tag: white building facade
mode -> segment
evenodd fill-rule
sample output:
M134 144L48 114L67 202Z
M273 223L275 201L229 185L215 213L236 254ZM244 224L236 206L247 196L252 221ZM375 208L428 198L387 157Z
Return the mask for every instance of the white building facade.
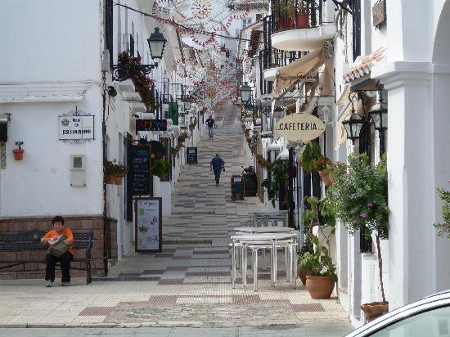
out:
M47 0L38 2L22 0L18 1L2 1L0 29L5 32L0 39L3 45L8 46L0 56L3 65L0 73L0 119L2 123L2 138L0 145L0 232L26 231L33 229L49 230L54 214L64 216L68 225L75 231L94 231L93 268L100 274L106 274L110 263L134 251L133 209L128 189L128 176L121 185L104 184L104 161L116 161L127 166L130 146L140 139L160 142L166 145L165 159L171 162L170 180L161 182L156 178L151 195L163 197L164 217L170 214L171 192L175 185L181 166L185 161L184 150L172 157L171 149L176 146L181 127L169 120L168 132L136 132L136 119L165 118L162 108L162 77L175 77L173 65L180 56L175 30L169 25L163 25L137 11L151 13L152 3L138 0L127 0L114 3L108 0L86 0L66 2ZM147 75L154 81L155 104L150 112L142 102L131 80L119 81L113 78L113 66L118 64L118 53L124 52L141 57L141 64L153 64L147 40L154 30L158 26L167 40L162 61ZM22 161L14 159L13 150L18 148L19 141L24 152ZM192 131L192 146L198 141L199 127ZM23 277L16 268L6 277ZM27 277L43 277L41 272L29 273ZM175 95L175 89L170 88L169 93Z
M439 186L449 190L450 158L447 148L450 143L448 103L446 93L450 87L449 76L449 42L446 37L449 31L450 2L442 0L426 1L355 0L350 2L328 1L321 7L322 20L311 21L307 27L289 26L280 17L276 17L273 8L280 2L272 1L272 10L267 17L270 39L265 39L274 50L270 50L271 58L276 64L262 66L263 77L255 82L254 94L270 109L260 116L269 122L262 129L259 154L267 159L290 149L295 152L300 147L273 132L273 122L282 117L294 101L295 107L290 113L315 113L327 123L326 133L318 139L324 154L336 161L346 162L348 155L352 153L359 154L364 148L368 149L374 163L378 162L383 151L387 153L389 188L390 229L388 238L382 241L383 273L386 295L391 310L430 294L450 287L450 271L446 259L450 252L448 240L437 237L433 223L442 222L442 204L436 190ZM376 249L362 249L362 239L358 234L351 236L342 225L337 225L333 257L338 267L338 297L356 326L362 322L361 304L381 300ZM381 98L388 106L388 124L383 136L371 125L354 143L342 133L342 121L348 117L353 105L357 113L370 118L368 111ZM318 62L310 69L301 60L306 53L288 60L289 67L274 56L281 52L311 52L326 41L333 42L333 57ZM318 79L319 89L309 95L306 89L310 85L305 70L316 71L309 74ZM302 200L296 195L294 214L302 214ZM273 94L274 81L284 81L285 85L278 94ZM298 185L306 195L318 195L303 182ZM326 118L321 110L325 105L332 114ZM331 93L326 90L327 84L326 78L332 78ZM319 7L318 1L303 1L311 5ZM320 195L324 195L323 184Z

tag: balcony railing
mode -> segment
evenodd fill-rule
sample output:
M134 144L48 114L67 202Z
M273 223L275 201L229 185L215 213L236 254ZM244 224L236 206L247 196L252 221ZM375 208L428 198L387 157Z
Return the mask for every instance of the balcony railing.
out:
M271 21L272 25L271 29L273 33L293 29L299 29L303 28L316 27L323 24L323 0L280 0L272 3L272 16Z
M274 48L266 48L261 51L262 68L263 70L275 67L281 67L286 65L301 57L303 53L296 51L289 51L289 52L281 50Z

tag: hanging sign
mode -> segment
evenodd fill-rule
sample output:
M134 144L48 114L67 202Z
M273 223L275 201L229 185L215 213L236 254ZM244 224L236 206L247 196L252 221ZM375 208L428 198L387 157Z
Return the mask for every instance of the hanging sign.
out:
M136 122L136 131L167 131L167 119L137 119Z
M312 115L308 114L292 114L288 115L277 122L275 130L279 135L291 141L297 142L301 142L305 143L319 137L326 129L326 125L318 118Z

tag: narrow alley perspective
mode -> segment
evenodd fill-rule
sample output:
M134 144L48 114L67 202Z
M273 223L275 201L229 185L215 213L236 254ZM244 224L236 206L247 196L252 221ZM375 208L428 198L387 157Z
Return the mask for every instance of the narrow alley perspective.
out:
M278 279L274 287L271 283L269 254L260 254L259 290L254 292L252 274L249 269L245 288L239 273L233 290L231 282L230 236L234 234L234 228L244 226L252 213L264 207L257 197L247 197L242 200L232 200L230 190L230 179L232 174L239 174L248 162L245 151L246 144L241 129L237 110L232 103L226 103L216 114L217 129L212 140L205 133L198 145L198 163L185 166L178 181L176 191L172 196L173 209L171 217L163 218L162 253L135 253L125 257L111 268L106 278L95 278L93 283L86 285L83 279L75 279L69 291L63 288L42 288L42 280L27 280L3 281L0 299L0 324L35 327L42 325L86 326L110 328L119 326L221 328L251 327L268 336L280 335L313 336L342 336L353 330L346 314L335 296L326 300L313 300L299 280L295 288L287 281L284 269L284 254L279 254ZM214 176L210 170L210 161L217 153L223 158L226 170L222 174L219 186L215 185ZM54 312L55 307L66 314L62 315Z

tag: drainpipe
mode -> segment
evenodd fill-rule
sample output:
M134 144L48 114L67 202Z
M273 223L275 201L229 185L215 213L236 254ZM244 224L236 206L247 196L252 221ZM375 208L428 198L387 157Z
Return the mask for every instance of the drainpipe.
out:
M106 75L103 71L102 82L102 105L102 148L103 170L103 253L104 267L105 277L108 273L108 244L107 240L108 234L107 203L107 195L106 180L105 169L107 162L106 125L106 96L107 92L106 87Z

